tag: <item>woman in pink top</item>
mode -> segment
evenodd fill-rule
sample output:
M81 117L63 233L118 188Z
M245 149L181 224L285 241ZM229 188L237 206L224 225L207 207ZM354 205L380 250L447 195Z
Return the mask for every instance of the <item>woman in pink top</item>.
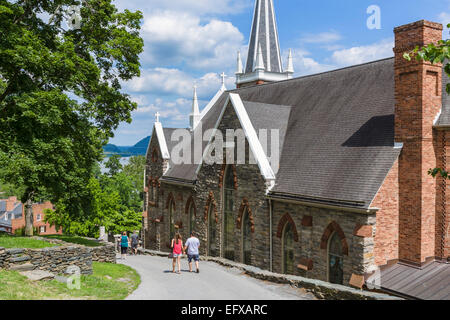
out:
M173 271L171 272L175 273L175 268L176 262L178 265L178 272L176 273L180 274L181 272L181 259L183 248L183 242L180 234L178 232L175 236L175 239L172 239L172 243L171 246L173 249Z

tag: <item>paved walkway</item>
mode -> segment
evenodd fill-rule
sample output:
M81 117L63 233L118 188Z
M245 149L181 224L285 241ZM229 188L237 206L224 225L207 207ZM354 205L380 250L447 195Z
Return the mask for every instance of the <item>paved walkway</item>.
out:
M245 275L238 269L224 267L212 262L200 261L200 274L189 273L186 259L182 260L182 274L172 274L171 269L171 262L168 258L149 256L129 256L124 260L118 258L117 262L130 266L140 274L142 282L138 289L127 298L131 300L167 300L171 299L182 300L303 300L315 299L313 295L302 290L288 285L281 285L254 279Z

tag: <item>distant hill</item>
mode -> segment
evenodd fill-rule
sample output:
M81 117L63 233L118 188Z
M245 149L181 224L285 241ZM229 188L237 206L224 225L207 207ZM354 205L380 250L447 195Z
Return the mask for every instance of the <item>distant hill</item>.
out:
M127 157L141 155L145 155L147 150L147 149L151 136L149 136L141 140L133 146L117 146L113 144L108 144L103 147L104 152L106 156L119 155L123 157Z

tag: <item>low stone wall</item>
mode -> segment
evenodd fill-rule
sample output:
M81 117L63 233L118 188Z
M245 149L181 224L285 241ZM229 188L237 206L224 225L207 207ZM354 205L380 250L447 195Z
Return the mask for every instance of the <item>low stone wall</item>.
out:
M0 248L0 268L21 271L29 271L38 269L50 272L56 274L64 274L69 266L76 266L80 268L81 274L92 274L92 256L89 248L81 246L61 246L57 247L53 247L40 249L8 249Z
M114 244L110 243L102 243L102 246L89 248L92 258L93 261L101 262L116 263L116 253Z
M226 267L235 268L241 270L246 274L254 278L266 281L283 284L288 284L295 287L302 288L315 295L318 299L335 300L402 300L402 299L385 294L360 290L345 286L328 283L328 282L295 276L279 274L263 270L259 268L238 263L233 262L225 259L200 256L202 261L211 261ZM141 254L163 257L168 257L169 253L162 252L144 249L139 249Z
M41 270L50 272L56 274L64 274L69 266L76 266L80 268L81 274L93 274L92 261L112 263L116 263L116 256L114 244L110 243L100 243L103 245L96 247L88 247L81 245L72 244L56 239L51 239L39 237L35 237L36 239L48 242L59 246L40 249L10 249L0 248L0 268L21 271Z

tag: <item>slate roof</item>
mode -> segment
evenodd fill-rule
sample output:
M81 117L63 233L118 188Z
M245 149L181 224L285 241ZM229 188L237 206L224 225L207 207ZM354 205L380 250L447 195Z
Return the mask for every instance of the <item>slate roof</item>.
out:
M7 203L8 202L0 200L0 214L6 211L6 207Z
M435 261L430 263L422 268L415 267L401 263L386 267L381 270L380 287L386 291L408 298L414 298L424 300L450 300L450 263Z
M225 92L205 116L202 122L202 131L214 127L229 93L238 93L257 132L260 127L279 128L283 142L280 166L276 179L276 184L270 194L275 197L292 197L314 202L324 202L346 207L368 208L402 149L394 147L394 59L390 58L365 64L319 74L257 86L243 88ZM198 165L171 165L163 179L174 179L189 182L195 181ZM168 147L170 138L165 132ZM208 142L203 142L204 149Z

